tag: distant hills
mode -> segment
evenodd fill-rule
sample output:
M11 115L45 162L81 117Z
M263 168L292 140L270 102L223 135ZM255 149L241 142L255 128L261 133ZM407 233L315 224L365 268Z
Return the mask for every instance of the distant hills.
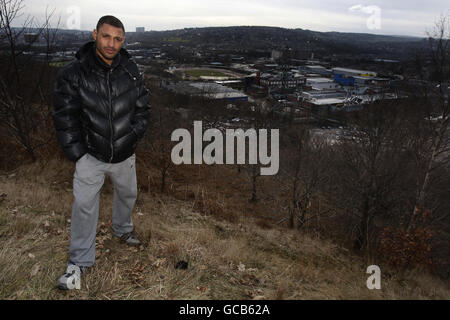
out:
M216 37L216 40L220 40L224 41L231 40L235 41L252 39L262 41L266 40L289 41L289 42L311 40L344 42L360 42L364 43L371 42L419 42L424 40L424 38L407 36L378 35L366 33L321 32L302 29L292 29L277 27L255 26L231 26L229 27L215 27L189 28L161 31L147 31L144 35L151 35L155 37L162 36L178 36L182 35L189 39L202 39L210 37Z
M316 53L320 55L329 54L371 54L388 58L398 59L415 50L424 48L427 42L425 38L406 36L394 36L359 33L322 32L300 29L291 29L275 27L255 26L233 26L229 27L217 27L191 28L163 31L148 31L141 35L130 31L129 35L133 38L139 36L149 41L162 43L170 39L177 39L184 42L184 46L198 46L202 47L213 46L219 49L232 49L253 50L258 49L262 50L273 49L283 50L287 48L293 50Z
M416 50L425 48L427 43L426 38L406 36L379 35L367 33L327 32L312 31L298 28L292 29L278 27L258 26L231 26L227 27L215 27L189 28L161 31L146 31L145 33L127 32L128 41L140 41L146 44L158 46L167 43L188 47L206 48L211 47L222 50L270 50L274 49L283 50L287 49L306 52L313 52L320 55L339 54L366 54L393 59L401 58ZM78 35L86 33L86 38L90 37L92 31L68 30L59 30L60 35L73 33Z

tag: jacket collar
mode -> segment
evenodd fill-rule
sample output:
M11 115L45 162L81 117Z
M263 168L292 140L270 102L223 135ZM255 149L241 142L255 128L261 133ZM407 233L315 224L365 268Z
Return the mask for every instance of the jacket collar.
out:
M75 56L82 64L87 70L94 68L98 68L106 70L113 69L119 65L124 65L131 57L127 50L122 47L119 52L115 57L111 66L106 63L100 58L96 52L95 48L95 41L89 41L82 46L78 51Z

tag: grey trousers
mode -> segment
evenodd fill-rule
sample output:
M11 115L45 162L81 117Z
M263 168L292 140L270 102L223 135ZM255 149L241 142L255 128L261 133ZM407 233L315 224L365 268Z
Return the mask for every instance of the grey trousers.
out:
M111 179L114 186L114 192L112 216L112 223L114 234L119 237L126 233L133 231L133 227L131 215L137 196L137 185L135 163L135 154L120 163L105 163L97 159L90 154L86 154L76 162L76 168L74 173L73 186L74 202L72 208L69 255L69 260L67 264L75 264L79 266L91 267L95 261L95 243L99 210L99 204L100 190L103 185L106 173Z

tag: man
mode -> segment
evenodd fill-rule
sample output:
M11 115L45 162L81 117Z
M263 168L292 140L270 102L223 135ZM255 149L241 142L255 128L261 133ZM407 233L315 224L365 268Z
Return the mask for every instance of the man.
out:
M95 241L99 210L99 194L107 173L110 177L114 185L112 221L114 235L128 245L140 245L140 241L134 235L131 217L137 194L135 162L135 150L138 142L143 136L147 128L150 109L148 102L148 93L136 64L126 50L122 46L125 40L125 32L123 24L114 16L104 16L99 21L93 33L94 40L87 43L76 53L76 59L60 70L54 89L52 115L58 141L67 157L76 163L73 182L74 202L72 208L69 255L66 273L58 279L57 287L61 289L79 289L81 274L95 263Z

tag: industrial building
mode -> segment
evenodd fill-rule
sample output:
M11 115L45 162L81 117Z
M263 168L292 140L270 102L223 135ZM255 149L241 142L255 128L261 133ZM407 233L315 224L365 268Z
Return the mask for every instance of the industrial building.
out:
M377 75L377 73L372 71L362 70L353 69L347 68L342 68L338 67L336 68L332 68L332 70L335 75L338 74L348 77L353 76L372 77L376 77Z
M329 89L327 90L333 89L337 89L340 87L338 83L336 83L333 79L320 77L316 77L312 78L306 78L306 86L310 86L312 89L316 90L320 90Z
M223 100L231 102L234 101L248 101L248 96L245 94L239 91L217 83L211 82L199 82L183 81L181 82L165 84L164 86L165 88L180 94L185 94L191 96L201 96L205 97L209 99L219 100Z
M335 81L341 85L346 86L354 86L355 84L355 77L363 78L372 78L377 76L377 73L372 71L352 69L346 68L332 68L332 69L334 76L334 81Z
M322 77L331 77L332 75L332 70L327 69L324 67L320 65L306 65L308 66L299 67L299 71L305 74L321 76Z
M296 88L300 86L305 84L306 78L299 74L285 73L283 76L283 73L278 73L277 75L273 75L268 73L264 73L259 77L259 81L262 86L270 88L279 88L283 87L290 88Z

